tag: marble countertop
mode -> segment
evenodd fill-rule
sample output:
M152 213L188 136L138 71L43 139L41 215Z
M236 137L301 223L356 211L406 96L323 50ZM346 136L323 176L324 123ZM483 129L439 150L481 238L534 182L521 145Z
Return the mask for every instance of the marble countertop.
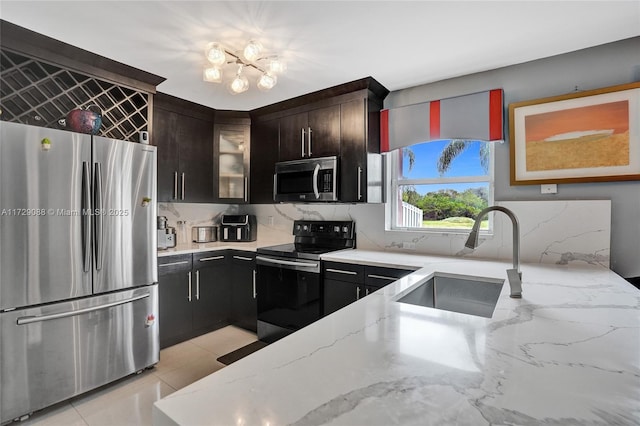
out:
M250 251L255 251L259 248L274 245L289 243L293 241L293 237L291 236L287 239L258 239L252 242L227 242L221 241L205 243L198 243L192 242L177 244L176 247L160 250L157 251L157 256L160 257L182 254L204 252L214 250L223 250L228 249Z
M421 284L435 272L453 273L504 279L511 263L357 250L347 250L323 256L327 260L376 265L397 265L420 267L417 271L283 339L156 402L153 409L153 425L321 425L530 424L640 425L640 291L610 270L600 266L523 264L523 299L510 299L506 280L492 318L484 318L396 302L398 296Z

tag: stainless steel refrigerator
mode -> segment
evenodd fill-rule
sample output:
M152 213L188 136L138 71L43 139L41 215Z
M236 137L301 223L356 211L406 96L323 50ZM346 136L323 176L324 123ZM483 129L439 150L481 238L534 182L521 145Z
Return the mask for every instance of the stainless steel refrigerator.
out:
M156 238L156 148L152 146L57 130L0 121L0 422L14 419L108 383L157 363L159 358Z

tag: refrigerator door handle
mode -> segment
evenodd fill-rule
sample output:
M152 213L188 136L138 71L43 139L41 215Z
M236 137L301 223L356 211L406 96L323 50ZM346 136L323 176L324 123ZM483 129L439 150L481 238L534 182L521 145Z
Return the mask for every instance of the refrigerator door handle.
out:
M96 262L96 270L101 270L103 265L103 224L104 212L102 211L103 207L102 186L102 182L101 163L95 163L94 168L94 196L95 200L94 205L95 209L94 230L94 243Z
M105 309L129 303L149 297L151 293L146 293L141 295L135 296L124 300L112 302L97 306L53 314L37 316L33 316L21 317L17 319L17 325L25 325L33 323L69 317Z
M90 187L89 166L87 162L83 162L82 187L81 207L82 211L81 214L82 232L83 264L83 268L84 272L89 272L90 268L91 254L91 235L90 228L91 224L90 215L90 204L91 192Z

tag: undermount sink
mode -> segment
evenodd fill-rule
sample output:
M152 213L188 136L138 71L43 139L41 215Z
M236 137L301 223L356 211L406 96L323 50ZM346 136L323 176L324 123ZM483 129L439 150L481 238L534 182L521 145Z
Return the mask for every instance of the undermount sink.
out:
M505 280L481 277L440 273L437 272L429 279L395 301L399 302L483 317L491 318Z

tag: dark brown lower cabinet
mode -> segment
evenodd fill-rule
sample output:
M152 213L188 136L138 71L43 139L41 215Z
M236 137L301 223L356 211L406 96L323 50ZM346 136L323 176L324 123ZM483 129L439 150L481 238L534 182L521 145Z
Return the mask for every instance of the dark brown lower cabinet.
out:
M400 278L412 272L412 270L384 267L351 264L335 262L323 262L324 288L323 303L324 301L324 315L327 315L340 309L370 294Z
M192 306L189 297L189 290L191 278L192 254L158 257L159 308L158 321L159 329L160 347L163 348L188 339L192 329Z
M191 338L217 329L229 324L231 295L231 283L226 250L202 253L177 255L158 258L159 304L159 323L160 347L164 348Z
M158 257L159 305L159 322L160 347L164 348L225 326L233 324L254 332L257 330L257 314L255 276L255 253L235 250L219 250L205 252Z
M192 298L193 304L193 329L197 332L207 332L228 325L231 313L231 282L228 261L228 255L225 250L220 252L193 253L193 271L195 283L195 293Z
M230 251L231 276L232 288L232 304L231 323L245 329L255 332L257 331L257 310L255 273L256 269L255 253L251 252L239 251Z

